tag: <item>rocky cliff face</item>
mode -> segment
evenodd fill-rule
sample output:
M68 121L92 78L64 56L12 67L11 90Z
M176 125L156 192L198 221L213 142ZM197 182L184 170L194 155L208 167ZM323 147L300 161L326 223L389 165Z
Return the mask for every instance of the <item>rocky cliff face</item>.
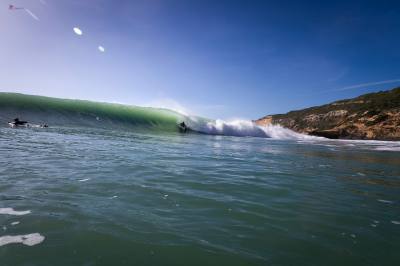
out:
M255 123L260 125L277 124L291 129L297 132L337 139L360 139L383 140L400 140L400 87L389 91L374 93L362 95L356 98L334 102L330 104L290 112L285 114L271 115L262 118L255 121Z

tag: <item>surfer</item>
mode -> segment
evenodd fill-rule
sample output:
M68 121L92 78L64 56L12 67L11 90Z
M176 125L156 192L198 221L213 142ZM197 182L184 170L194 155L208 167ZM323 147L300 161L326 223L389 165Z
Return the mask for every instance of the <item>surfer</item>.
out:
M19 118L15 118L12 122L8 122L9 126L14 128L16 127L20 127L37 128L47 128L49 127L47 123L41 124L30 124L29 122L25 121L20 121Z
M188 129L187 124L186 126L185 122L182 122L178 125L179 127L180 132L185 133L186 133L186 132Z
M20 121L19 118L15 118L13 122L9 122L10 125L15 126L24 126L29 122L25 121Z

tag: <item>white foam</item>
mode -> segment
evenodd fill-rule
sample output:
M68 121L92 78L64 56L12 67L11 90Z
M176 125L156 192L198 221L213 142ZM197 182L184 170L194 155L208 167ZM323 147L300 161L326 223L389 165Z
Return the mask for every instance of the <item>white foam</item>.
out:
M332 167L332 166L328 164L324 165L326 164L322 164L318 165L319 167L324 168L328 168Z
M392 201L380 199L377 200L377 201L382 203L391 204L394 202Z
M386 151L391 151L396 152L400 151L400 141L390 141L370 140L335 140L346 144L346 146L351 145L357 146L358 148L369 149L367 150Z
M393 224L400 225L400 221L391 221Z
M14 226L19 224L21 222L17 221L14 221L16 222L12 222L11 225Z
M400 151L400 141L389 141L367 140L333 140L321 137L314 136L298 133L279 125L275 125L259 126L252 121L239 119L226 121L219 119L212 121L205 121L193 116L187 116L187 124L192 129L206 134L215 135L240 136L260 137L267 138L287 140L296 140L300 142L311 142L314 144L324 145L324 146L337 148L343 145L334 145L331 143L340 144L344 144L344 146L361 148L370 150L385 151ZM184 111L180 113L186 115ZM331 150L336 151L336 149L332 149Z
M0 214L16 215L19 216L29 214L32 212L30 210L24 211L16 211L12 208L0 208Z
M9 236L11 235L1 236L0 239L0 246L3 246L8 244L17 243L21 243L28 246L33 246L39 244L44 241L45 237L38 233L33 233L31 234L23 235Z
M212 122L208 122L204 124L200 125L198 130L205 133L215 135L243 136L265 137L269 137L262 129L250 121L240 120L236 120L227 122L222 120L216 120Z
M282 139L312 140L321 139L325 139L320 137L310 136L298 133L291 130L278 125L258 126L254 122L246 120L238 120L226 121L218 119L217 120L208 122L197 122L192 120L189 126L193 129L200 132L212 135L242 136L261 137L265 138Z
M375 149L375 150L382 151L400 151L400 146L396 146L392 147L388 146L381 146L376 148Z
M77 180L80 182L85 182L90 180L90 178L85 178L87 179L83 179Z
M325 140L325 138L307 135L298 133L291 130L283 127L279 125L267 125L269 126L261 127L268 136L275 139L284 139L288 140L292 139L297 140Z

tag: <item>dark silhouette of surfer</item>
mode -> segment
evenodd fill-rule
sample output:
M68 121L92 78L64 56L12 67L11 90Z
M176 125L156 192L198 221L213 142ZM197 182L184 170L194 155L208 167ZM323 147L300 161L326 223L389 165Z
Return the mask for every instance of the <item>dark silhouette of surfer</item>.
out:
M185 133L186 133L186 132L188 129L187 124L186 126L185 122L181 122L179 125L180 132Z
M15 118L12 122L8 122L8 124L12 127L26 127L43 128L48 128L48 124L44 123L45 124L36 125L32 125L27 121L22 121L18 119L20 118Z
M28 123L27 121L20 121L19 118L15 118L13 124L16 126L22 126Z

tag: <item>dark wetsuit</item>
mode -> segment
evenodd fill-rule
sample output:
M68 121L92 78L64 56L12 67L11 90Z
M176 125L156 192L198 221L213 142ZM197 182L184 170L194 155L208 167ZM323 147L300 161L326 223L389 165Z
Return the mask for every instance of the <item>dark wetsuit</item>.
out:
M15 126L19 126L24 125L28 123L27 121L21 121L17 118L15 118L13 123Z
M180 131L184 133L187 131L187 127L185 123L183 122L179 124Z

